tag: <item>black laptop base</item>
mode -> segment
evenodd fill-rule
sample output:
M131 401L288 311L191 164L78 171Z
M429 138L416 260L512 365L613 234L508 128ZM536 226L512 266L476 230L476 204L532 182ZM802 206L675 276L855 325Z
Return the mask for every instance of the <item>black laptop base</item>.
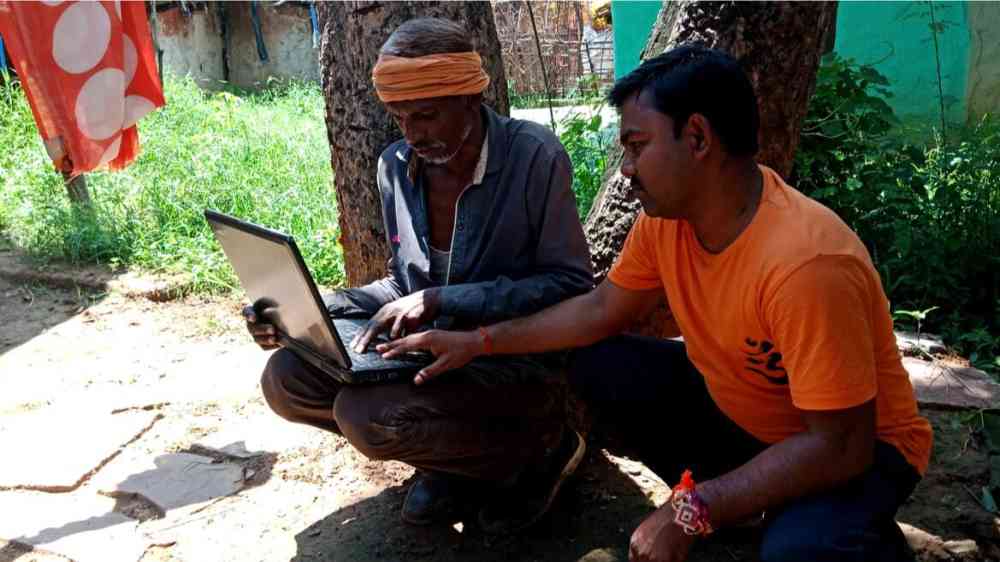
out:
M377 367L370 368L361 368L356 364L349 370L345 369L316 352L306 345L278 332L280 345L294 353L303 360L340 382L351 385L380 383L411 379L427 361L417 362L401 360L388 360L379 358Z

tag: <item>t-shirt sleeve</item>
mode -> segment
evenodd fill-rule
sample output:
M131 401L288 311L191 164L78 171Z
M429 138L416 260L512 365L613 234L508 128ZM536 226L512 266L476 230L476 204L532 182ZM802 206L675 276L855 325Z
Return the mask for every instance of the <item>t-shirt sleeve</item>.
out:
M640 213L627 238L617 260L608 273L608 278L616 285L625 289L634 290L650 290L664 286L659 271L656 249L657 240L656 231L656 224L644 213Z
M852 256L820 256L810 261L791 274L778 288L764 308L775 342L782 354L782 362L788 376L792 402L798 408L804 410L832 410L849 408L865 403L876 396L877 388L873 317L873 278L866 263Z

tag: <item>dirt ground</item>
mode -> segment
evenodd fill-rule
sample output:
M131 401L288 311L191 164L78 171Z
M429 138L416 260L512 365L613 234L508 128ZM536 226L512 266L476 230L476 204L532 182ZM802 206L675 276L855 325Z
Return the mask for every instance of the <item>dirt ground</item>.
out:
M550 515L522 536L499 538L484 536L471 521L438 528L413 528L400 523L398 513L413 470L398 463L369 461L336 436L285 423L270 412L259 393L257 380L267 354L256 349L244 335L236 299L193 298L161 303L108 291L66 288L0 278L0 418L82 402L105 405L114 412L137 408L159 412L160 418L75 489L58 494L0 486L0 519L15 518L31 502L54 501L76 502L101 498L110 502L102 473L130 474L130 464L181 451L209 456L217 463L242 467L243 478L238 492L176 509L160 510L140 495L118 496L110 510L128 517L132 535L142 538L134 560L151 561L289 560L300 561L488 561L493 560L624 561L631 530L666 497L666 486L644 466L593 442L583 467L561 493ZM923 560L1000 560L997 520L972 497L990 479L984 443L975 431L975 412L925 411L937 431L931 470L898 516ZM65 552L55 544L0 533L0 562L113 560L108 539L101 547ZM755 559L756 530L721 532L695 549L692 562L726 562ZM74 532L73 521L46 523L65 540ZM246 444L249 455L231 454L223 442ZM32 451L12 450L0 442L1 457L33 455Z

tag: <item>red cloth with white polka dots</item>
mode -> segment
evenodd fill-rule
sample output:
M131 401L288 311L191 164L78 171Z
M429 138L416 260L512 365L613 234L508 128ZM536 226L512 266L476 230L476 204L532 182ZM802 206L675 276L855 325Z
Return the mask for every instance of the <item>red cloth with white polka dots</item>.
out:
M46 148L56 167L73 175L97 169L121 169L133 161L139 152L138 134L135 125L139 119L165 103L155 64L145 2L105 1L61 1L21 2L0 0L0 31L29 101Z

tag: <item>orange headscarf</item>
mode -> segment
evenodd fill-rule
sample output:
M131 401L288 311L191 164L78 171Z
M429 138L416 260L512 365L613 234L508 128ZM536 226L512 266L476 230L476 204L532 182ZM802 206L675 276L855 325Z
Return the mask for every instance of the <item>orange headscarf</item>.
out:
M478 94L486 89L490 81L482 66L481 58L477 52L461 52L459 53L445 53L409 58L383 54L379 58L372 72L372 78L381 102L391 102L449 96Z

